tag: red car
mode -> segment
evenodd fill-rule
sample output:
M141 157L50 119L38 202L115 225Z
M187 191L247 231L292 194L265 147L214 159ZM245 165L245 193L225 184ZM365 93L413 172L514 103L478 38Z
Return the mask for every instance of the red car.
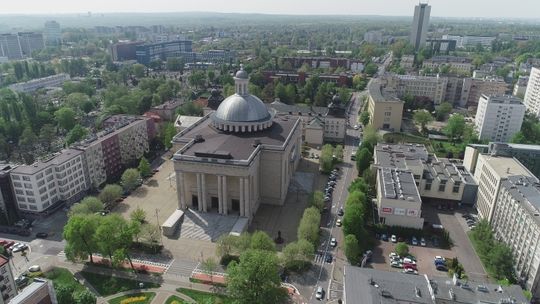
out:
M403 263L403 268L410 268L414 270L417 270L417 265L409 263Z

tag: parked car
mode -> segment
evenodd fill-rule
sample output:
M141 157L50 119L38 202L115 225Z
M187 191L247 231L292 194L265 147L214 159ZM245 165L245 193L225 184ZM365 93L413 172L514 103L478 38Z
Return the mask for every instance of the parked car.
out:
M28 247L26 244L20 244L16 246L13 246L12 251L13 252L18 252L23 251L29 248Z
M424 238L422 237L420 241L421 246L425 247L426 246L426 242Z
M324 297L324 292L325 294L323 287L319 286L316 291L316 297L318 300L322 300Z
M391 238L391 242L396 243L397 243L397 239L396 235L392 235Z
M332 247L336 247L337 245L337 240L335 238L331 238L330 244Z
M46 238L48 237L48 233L44 232L38 232L40 233L36 233L36 237L39 238Z
M403 264L403 268L409 268L415 270L417 270L417 266L416 264L406 263L404 262Z
M418 273L418 271L411 268L403 268L405 269L401 272L408 274L413 274L417 275Z
M325 261L328 263L332 263L333 259L333 256L331 254L327 254L325 257Z
M435 266L436 268L436 270L441 271L448 271L447 267L445 265L439 264Z
M418 244L417 238L414 236L412 238L412 245L417 246Z
M338 212L338 216L343 216L344 215L344 211L343 208L340 208Z
M359 126L358 125L354 125L353 129L354 127L354 130L359 130Z
M382 234L381 239L386 242L387 240L388 242L388 236L386 234Z
M416 265L416 261L413 260L407 257L405 257L404 259L403 257L403 262L406 263L414 265Z
M403 268L403 264L401 262L397 261L391 261L390 266L394 268Z
M39 265L33 265L29 267L28 270L30 272L37 272L41 271L41 269Z
M337 219L336 224L337 227L341 227L342 226L342 222L341 219Z
M395 258L400 258L400 257L397 253L393 252L392 251L389 255L389 258L392 258L390 259Z
M29 279L27 276L23 275L20 276L15 278L15 283L17 286L18 287L22 287L26 285L28 283Z

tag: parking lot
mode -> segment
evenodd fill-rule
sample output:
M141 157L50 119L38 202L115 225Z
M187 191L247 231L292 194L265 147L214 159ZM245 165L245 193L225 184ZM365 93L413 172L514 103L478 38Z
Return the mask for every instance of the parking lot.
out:
M466 209L457 209L452 211L446 210L438 210L428 204L424 204L422 212L425 220L431 224L441 225L448 231L453 243L452 248L448 250L435 247L429 238L426 239L426 247L411 245L408 239L409 251L417 260L417 266L419 274L425 274L433 276L447 276L446 272L439 271L435 269L434 260L434 256L441 256L447 258L452 258L457 257L459 261L463 266L467 275L471 281L486 282L487 278L485 271L480 260L476 254L466 233L470 230L462 215L470 211ZM402 269L394 268L390 267L390 261L389 254L395 251L395 243L388 241L377 240L373 253L372 263L368 266L377 269L395 271L402 271Z

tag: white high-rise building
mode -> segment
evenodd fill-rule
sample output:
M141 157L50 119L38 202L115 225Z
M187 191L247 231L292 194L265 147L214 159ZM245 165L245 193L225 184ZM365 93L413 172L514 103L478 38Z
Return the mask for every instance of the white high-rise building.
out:
M521 128L525 112L525 107L520 99L514 96L506 95L492 96L482 95L479 100L475 121L475 126L480 139L498 142L508 142Z
M44 26L45 28L44 32L45 36L45 41L47 45L57 45L61 44L62 40L61 28L59 23L53 20L49 20L51 21L46 21Z
M537 116L540 117L540 68L532 67L526 91L525 93L524 104L527 110L528 111Z
M416 51L425 45L429 23L430 16L431 6L426 3L419 3L419 5L415 6L414 16L413 21L411 32L410 41L415 48Z

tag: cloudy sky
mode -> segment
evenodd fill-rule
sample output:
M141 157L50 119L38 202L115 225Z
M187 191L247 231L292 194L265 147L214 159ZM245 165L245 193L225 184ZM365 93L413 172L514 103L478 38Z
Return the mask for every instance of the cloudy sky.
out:
M412 14L412 8L419 0L128 0L24 0L12 1L6 0L1 6L0 14L12 13L45 14L92 12L180 12L193 11L239 13L297 14L332 14L407 16ZM441 17L482 17L539 18L540 0L431 0L432 10L432 16Z

